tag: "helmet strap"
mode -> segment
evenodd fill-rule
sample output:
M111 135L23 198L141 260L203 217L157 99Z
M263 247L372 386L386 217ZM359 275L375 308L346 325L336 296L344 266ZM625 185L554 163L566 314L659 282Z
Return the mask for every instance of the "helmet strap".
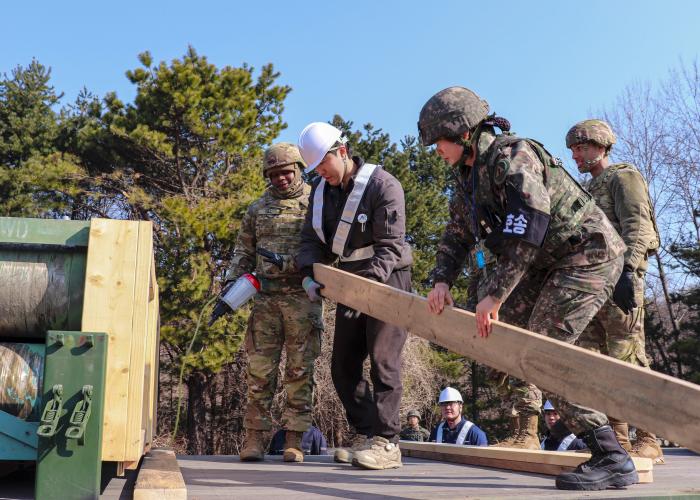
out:
M471 157L476 148L479 138L485 127L485 121L482 121L470 131L470 135L468 139L461 137L455 142L463 147L463 151L462 155L455 166L464 165L466 161Z
M291 184L285 190L280 190L270 183L269 189L275 198L282 199L289 199L299 197L303 191L304 181L302 174L302 166L298 163L294 163L294 178Z

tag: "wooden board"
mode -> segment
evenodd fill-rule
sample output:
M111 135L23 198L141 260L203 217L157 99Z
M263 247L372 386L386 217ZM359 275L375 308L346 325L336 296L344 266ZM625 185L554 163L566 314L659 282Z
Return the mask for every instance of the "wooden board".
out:
M145 387L147 352L149 348L149 309L153 303L149 301L152 263L153 265L153 239L152 224L148 222L138 222L138 239L137 258L135 271L134 312L132 322L132 335L127 410L127 429L125 460L138 462L143 453L145 431L143 413L144 404L148 404L147 396L150 389Z
M555 475L573 470L577 466L590 458L590 453L562 452L555 452L536 450L526 450L510 448L463 446L451 444L403 441L399 442L403 456L497 468L518 471ZM641 483L653 483L653 464L651 459L645 458L633 458Z
M106 332L109 336L102 452L102 459L106 461L123 461L126 453L129 379L134 301L139 223L134 221L119 221L103 219L92 219L90 228L82 322L82 331Z
M378 319L406 328L411 332L455 352L534 384L543 389L557 394L573 402L590 407L679 443L700 453L700 386L649 370L503 323L495 322L492 334L487 338L478 337L474 314L448 306L439 316L429 313L426 298L406 292L320 264L314 264L314 278L326 287L321 291L325 297L363 312Z
M134 500L185 500L187 496L187 489L173 450L154 449L145 456L139 471L133 493Z
M159 307L158 286L155 280L155 263L153 263L153 269L151 277L151 289L153 292L151 301L149 305L148 330L148 343L147 347L144 386L143 423L145 432L144 439L144 449L151 447L156 423L157 405L157 395L159 363Z
M158 362L158 295L153 254L153 231L151 222L93 219L90 226L82 323L82 330L109 333L102 460L118 462L120 469L137 464L152 439L155 420L155 402Z

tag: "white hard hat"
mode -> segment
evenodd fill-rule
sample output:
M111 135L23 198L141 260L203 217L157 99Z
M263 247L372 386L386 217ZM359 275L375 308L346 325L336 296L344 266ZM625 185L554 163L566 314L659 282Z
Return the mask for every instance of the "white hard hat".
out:
M451 387L447 387L441 391L439 398L439 402L440 404L448 402L453 402L457 401L463 403L462 397L459 391Z
M321 122L313 122L305 127L301 133L299 138L298 145L300 152L307 166L305 172L309 173L315 169L335 143L339 141L344 142L341 131L335 127L327 123Z

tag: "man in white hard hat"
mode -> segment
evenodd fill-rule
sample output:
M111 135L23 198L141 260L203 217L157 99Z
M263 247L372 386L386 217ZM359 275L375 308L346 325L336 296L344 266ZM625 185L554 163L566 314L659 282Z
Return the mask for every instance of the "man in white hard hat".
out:
M451 387L447 387L441 391L439 398L439 404L441 409L443 420L432 430L429 440L431 442L478 446L488 446L488 442L486 434L477 426L462 415L463 401L462 397L459 391Z
M547 429L544 438L541 442L541 449L548 451L569 451L582 450L587 448L585 443L568 429L561 419L556 409L548 399L543 406L544 419Z
M326 123L313 122L303 130L299 139L299 149L308 167L305 172L315 171L319 177L313 181L310 202L302 232L302 242L297 257L297 265L304 277L302 285L312 301L321 300L319 292L323 285L313 280L313 264L318 262L328 264L338 260L340 269L407 291L411 290L410 269L412 258L410 247L405 240L405 214L404 193L399 181L379 166L367 163L360 157L351 155L349 147L340 130ZM355 434L350 447L336 449L335 461L369 469L386 469L401 467L401 454L397 444L400 430L399 408L402 394L401 371L401 353L406 337L406 331L339 304L337 306L331 372L335 387ZM369 354L373 393L367 380L363 379L363 363Z

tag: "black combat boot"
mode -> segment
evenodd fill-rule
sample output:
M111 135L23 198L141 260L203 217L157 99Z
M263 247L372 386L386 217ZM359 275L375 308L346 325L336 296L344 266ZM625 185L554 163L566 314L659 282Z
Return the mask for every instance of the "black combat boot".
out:
M622 487L640 482L632 459L625 450L621 447L616 438L613 429L608 425L585 432L580 436L586 443L591 451L591 459L579 465L574 471L560 474L556 479L556 485L557 489L574 490L601 490L611 487Z

